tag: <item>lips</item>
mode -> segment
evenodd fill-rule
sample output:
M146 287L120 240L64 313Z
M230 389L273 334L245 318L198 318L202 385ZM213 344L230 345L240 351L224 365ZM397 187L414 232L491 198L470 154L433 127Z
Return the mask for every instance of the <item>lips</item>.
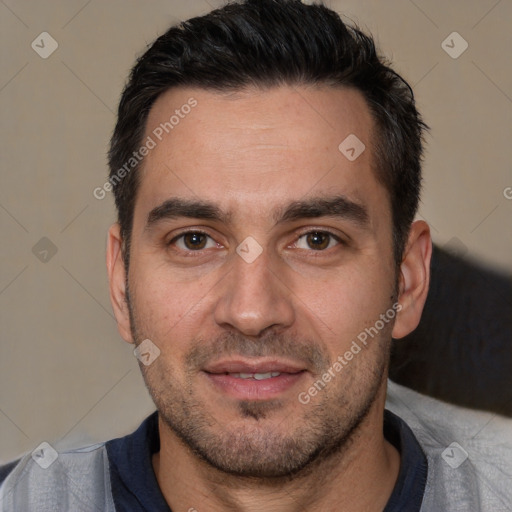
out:
M275 377L281 375L281 372L269 372L265 373L231 373L227 374L230 375L235 378L247 379L264 380Z
M302 379L307 370L294 362L282 360L270 360L223 360L207 366L203 371L207 378L209 383L213 385L216 390L235 398L243 400L266 400L276 398L282 395Z
M217 362L208 366L204 369L207 373L216 374L256 374L279 373L285 373L294 374L305 370L305 368L291 362L282 360L270 360L226 360Z

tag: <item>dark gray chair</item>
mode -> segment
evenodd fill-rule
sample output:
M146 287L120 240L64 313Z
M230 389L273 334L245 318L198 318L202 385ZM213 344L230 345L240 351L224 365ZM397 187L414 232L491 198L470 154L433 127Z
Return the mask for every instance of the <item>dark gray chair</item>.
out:
M394 340L390 368L390 378L394 381L427 395L462 406L489 411L512 417L512 279L440 248L434 247L431 269L432 273L431 285L421 322L415 331L401 340Z

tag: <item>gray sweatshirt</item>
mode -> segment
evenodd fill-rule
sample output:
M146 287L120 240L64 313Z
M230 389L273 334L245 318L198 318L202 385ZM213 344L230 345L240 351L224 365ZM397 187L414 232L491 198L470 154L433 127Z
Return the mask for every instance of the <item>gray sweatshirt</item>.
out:
M385 512L512 512L512 420L447 404L422 395L389 381L384 428L388 438L401 452L401 467L398 480ZM24 456L20 461L0 469L0 512L73 512L170 511L157 485L151 464L151 455L159 446L156 412L144 422L136 432L126 437L84 448L58 453L49 445Z

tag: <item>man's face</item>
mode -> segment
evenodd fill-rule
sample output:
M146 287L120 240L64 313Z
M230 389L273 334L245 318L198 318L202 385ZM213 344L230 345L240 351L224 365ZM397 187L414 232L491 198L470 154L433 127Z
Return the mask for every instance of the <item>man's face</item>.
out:
M157 143L145 159L135 208L128 280L134 342L150 339L162 352L152 364L140 367L166 427L193 449L196 454L217 468L241 475L276 476L299 470L323 454L339 448L382 397L393 320L378 322L395 303L396 278L392 247L392 224L388 195L372 171L372 119L362 96L351 89L285 87L227 95L195 89L174 89L161 96L150 111L146 134ZM351 133L367 147L353 162L337 148ZM154 132L179 109L180 121L159 141ZM356 338L372 326L366 345ZM181 109L192 97L198 102L193 109ZM342 356L342 368L333 364ZM344 357L352 347L353 358Z

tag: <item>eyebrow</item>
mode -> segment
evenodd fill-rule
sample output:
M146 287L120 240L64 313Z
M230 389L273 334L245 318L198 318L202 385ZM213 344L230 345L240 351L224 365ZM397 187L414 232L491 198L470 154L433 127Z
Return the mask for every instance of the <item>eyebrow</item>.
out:
M182 217L209 220L215 220L225 223L229 223L230 215L225 213L217 206L209 202L173 198L163 202L162 204L152 209L148 215L145 230L149 229L158 222L165 219L173 219Z
M353 201L341 195L328 198L310 198L305 200L295 201L274 211L273 218L276 224L306 219L325 217L333 217L351 221L364 228L369 226L369 216L367 208L361 204ZM207 201L173 198L165 201L160 205L151 210L148 215L145 227L146 231L163 219L174 219L182 217L197 219L212 220L227 224L232 217L231 213L225 212L215 204Z
M276 223L288 222L308 218L331 217L339 218L353 222L361 227L368 227L369 223L369 214L367 208L363 205L357 202L353 201L341 195L328 198L323 197L317 198L310 198L300 201L295 201L286 206L285 210L278 210L275 216Z

